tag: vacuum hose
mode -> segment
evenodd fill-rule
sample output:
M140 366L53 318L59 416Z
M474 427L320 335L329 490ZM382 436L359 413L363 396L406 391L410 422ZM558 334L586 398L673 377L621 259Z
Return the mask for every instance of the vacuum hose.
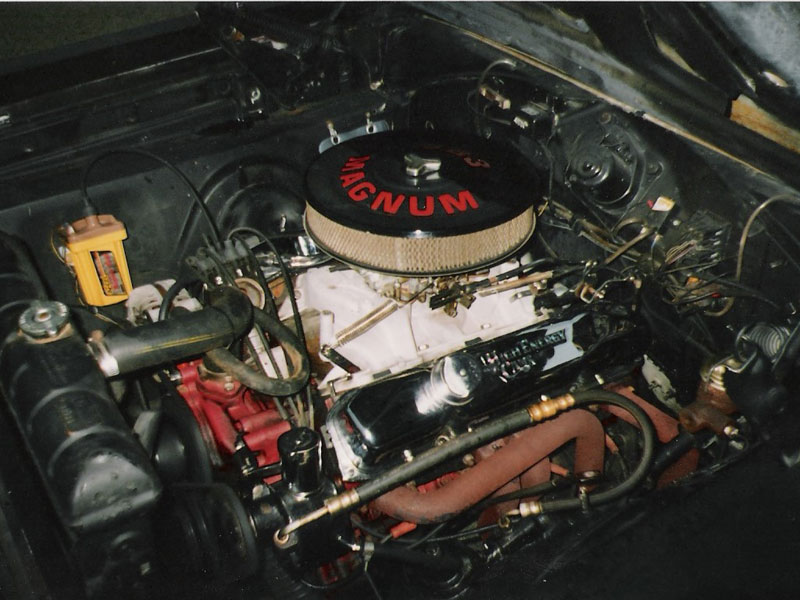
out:
M327 515L335 515L347 510L353 510L414 479L428 470L446 461L460 456L501 437L506 436L573 408L607 404L621 407L632 415L641 429L643 448L639 463L628 478L610 490L589 494L588 499L592 505L609 502L633 490L646 476L653 458L656 441L656 434L650 419L642 409L631 400L615 393L599 390L564 395L539 402L496 419L485 425L459 436L444 444L421 453L410 462L395 467L360 486L327 499L322 507L291 522L275 533L274 540L279 547L289 544L292 532ZM525 504L529 509L524 516L550 511L580 508L584 506L585 498L537 501Z
M254 314L256 324L269 334L271 339L279 343L285 353L290 371L288 377L272 378L250 368L239 360L228 350L222 347L216 348L206 352L206 356L221 369L248 387L260 393L272 396L288 396L298 392L306 385L310 372L309 360L304 348L297 335L276 318L261 310L255 309Z
M442 522L474 505L514 478L519 476L569 441L575 439L574 473L602 472L605 435L601 423L591 412L584 410L571 410L548 421L527 429L508 440L505 446L473 467L464 471L447 485L422 493L412 487L400 486L384 494L371 504L382 513L401 520L416 523L429 523Z
M592 404L606 404L620 407L630 413L634 418L639 426L642 436L642 452L638 465L625 480L611 489L589 494L585 499L579 498L540 500L520 504L520 515L525 516L557 511L580 509L585 507L585 503L594 506L611 502L629 493L644 480L648 473L654 457L657 437L653 426L649 418L643 410L631 400L613 392L599 390L574 394L575 406L586 406Z

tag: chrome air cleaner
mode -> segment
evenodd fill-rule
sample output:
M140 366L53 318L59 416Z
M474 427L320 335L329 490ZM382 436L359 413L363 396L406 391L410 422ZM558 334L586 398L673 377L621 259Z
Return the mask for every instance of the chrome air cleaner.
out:
M530 237L535 225L534 203L540 198L539 180L533 166L512 148L475 137L428 131L424 132L388 132L356 138L327 150L312 164L307 174L308 197L305 218L306 230L320 248L347 263L387 273L407 275L438 275L465 272L494 263L512 254Z

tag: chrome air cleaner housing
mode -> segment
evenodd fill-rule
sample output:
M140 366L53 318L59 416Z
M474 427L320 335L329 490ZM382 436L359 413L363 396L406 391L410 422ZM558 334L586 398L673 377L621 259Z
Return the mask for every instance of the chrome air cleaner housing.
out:
M533 166L512 147L498 144L477 137L430 131L421 132L393 131L352 139L323 153L309 168L306 181L308 194L305 221L306 230L320 248L346 263L390 274L418 276L455 274L490 265L509 256L528 240L535 226L534 204L540 199L539 179Z

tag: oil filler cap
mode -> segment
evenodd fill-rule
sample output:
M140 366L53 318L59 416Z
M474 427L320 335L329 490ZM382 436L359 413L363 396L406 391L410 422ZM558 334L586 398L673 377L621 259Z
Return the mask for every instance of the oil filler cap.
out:
M513 147L475 136L435 131L390 131L351 139L324 152L310 167L307 174L306 230L318 247L346 263L390 274L420 276L462 273L491 265L511 255L529 239L535 224L534 206L541 198L540 179L534 166Z
M19 316L18 325L23 334L35 339L45 339L52 338L58 335L68 323L69 314L67 306L60 302L54 301L42 301L36 300Z

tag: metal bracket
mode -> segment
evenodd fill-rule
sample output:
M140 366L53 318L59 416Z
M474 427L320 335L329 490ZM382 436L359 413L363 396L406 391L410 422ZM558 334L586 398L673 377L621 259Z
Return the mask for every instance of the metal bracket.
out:
M322 153L332 147L354 138L392 130L389 122L384 120L373 122L367 114L365 124L356 128L343 133L338 133L332 121L327 122L329 133L329 137L322 140L319 145L318 152Z

